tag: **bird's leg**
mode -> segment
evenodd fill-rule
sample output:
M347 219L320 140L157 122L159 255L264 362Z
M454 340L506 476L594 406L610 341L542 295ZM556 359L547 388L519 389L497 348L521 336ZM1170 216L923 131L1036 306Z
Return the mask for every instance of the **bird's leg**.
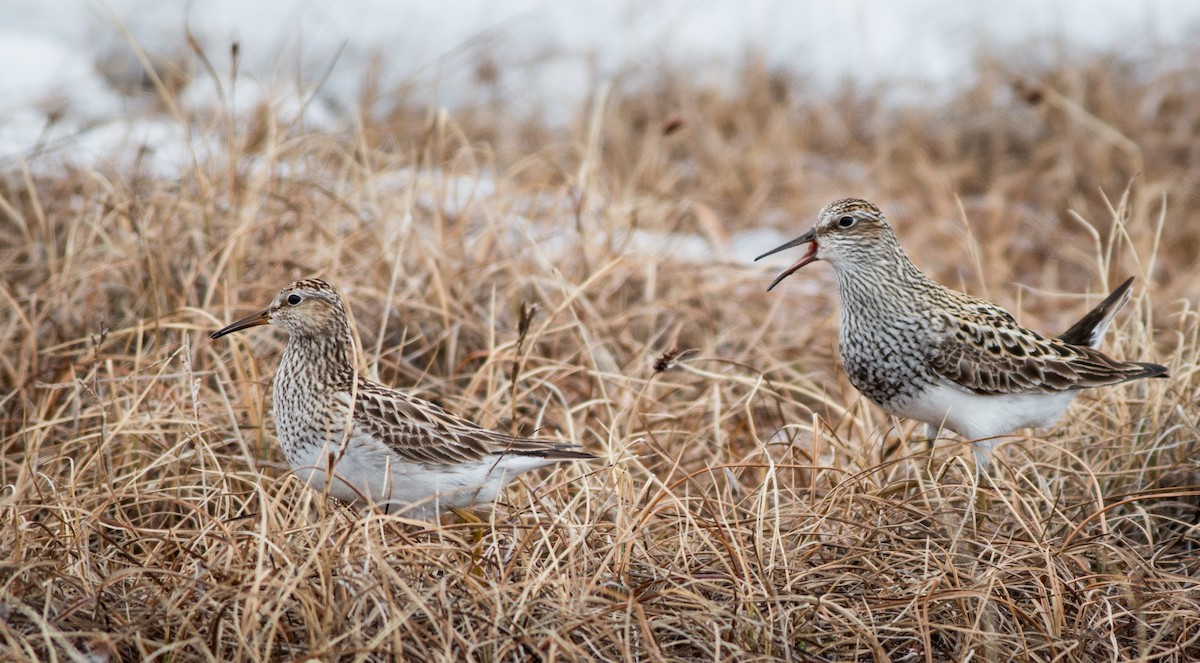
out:
M995 439L976 440L972 445L975 459L976 480L978 480L982 474L986 473L989 467L991 458L992 451L995 445Z
M985 478L989 475L991 455L996 441L992 439L975 440L972 444L975 462L974 491L973 509L976 515L976 523L979 519L979 513L990 509L990 501L988 493L979 491Z
M447 509L452 513L460 518L464 522L473 525L480 525L484 522L480 518L469 510L454 506L452 506Z
M939 437L942 430L942 426L926 423L925 428L927 449L931 454L936 441Z
M467 509L452 506L447 509L470 527L471 533L470 545L471 549L468 573L476 577L482 577L483 573L481 564L483 531L485 524L479 517Z
M941 426L935 425L931 423L925 423L925 443L926 469L930 471L932 466L934 454L933 454L935 443L939 436L942 430Z

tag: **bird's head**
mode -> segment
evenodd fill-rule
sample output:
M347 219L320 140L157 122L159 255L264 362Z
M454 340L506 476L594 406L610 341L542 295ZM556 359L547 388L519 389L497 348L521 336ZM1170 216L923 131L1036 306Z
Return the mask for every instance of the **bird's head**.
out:
M328 283L319 279L308 279L294 282L284 287L267 307L239 320L211 334L210 338L215 339L228 334L257 326L269 324L280 326L295 336L333 335L340 333L340 328L346 324L346 313L340 296Z
M772 289L781 281L809 263L819 260L829 261L836 269L851 267L860 262L870 261L883 254L891 254L898 245L894 233L883 214L873 203L859 199L842 199L825 206L819 214L816 224L801 236L759 256L757 260L787 249L807 244L807 251L798 261L779 274L767 289Z

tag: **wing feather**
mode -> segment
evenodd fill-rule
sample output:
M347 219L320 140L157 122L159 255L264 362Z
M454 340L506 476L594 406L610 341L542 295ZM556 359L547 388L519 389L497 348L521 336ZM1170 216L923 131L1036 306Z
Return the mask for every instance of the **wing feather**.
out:
M545 441L509 436L483 428L432 403L360 378L354 404L356 425L380 440L406 461L434 465L447 465L476 462L493 455L511 453L521 455L541 457L551 460L586 459L595 456L578 450L577 445L549 443Z
M1050 393L1109 385L1143 377L1165 375L1165 368L1158 365L1118 361L1090 347L1071 344L1061 339L1049 339L1018 325L1010 314L985 302L980 301L960 311L941 310L934 312L942 327L938 343L934 344L927 357L930 366L938 376L979 394Z

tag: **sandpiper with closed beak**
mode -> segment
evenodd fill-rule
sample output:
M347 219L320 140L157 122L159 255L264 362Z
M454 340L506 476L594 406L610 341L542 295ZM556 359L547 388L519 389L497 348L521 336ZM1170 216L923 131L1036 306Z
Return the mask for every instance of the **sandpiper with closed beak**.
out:
M212 339L266 323L287 329L289 339L274 380L274 413L277 435L287 459L297 476L314 488L351 503L365 501L416 519L431 520L443 510L490 503L510 480L529 470L563 461L594 459L577 445L514 437L484 429L434 404L364 378L355 371L353 341L346 311L338 293L324 280L311 279L294 282L282 289L269 306L210 335Z

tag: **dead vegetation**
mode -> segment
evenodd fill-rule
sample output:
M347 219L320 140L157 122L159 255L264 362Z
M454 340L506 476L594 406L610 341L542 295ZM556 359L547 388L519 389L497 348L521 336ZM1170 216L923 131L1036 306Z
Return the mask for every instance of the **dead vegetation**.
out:
M1161 69L1104 59L1021 72L985 62L975 85L922 105L885 103L886 90L822 90L751 60L731 88L701 87L683 69L597 97L572 128L503 123L486 107L449 113L402 107L345 135L311 135L258 114L221 123L226 149L172 180L118 166L41 175L16 166L0 181L0 446L0 658L50 660L791 660L1193 660L1200 656L1200 510L1196 296L1200 295L1200 149L1195 64ZM928 445L910 422L891 421L856 395L835 363L836 301L828 268L815 264L768 295L771 269L744 261L732 245L761 227L798 236L825 202L848 195L868 197L886 209L916 263L943 281L1007 305L1035 329L1062 330L1124 276L1137 275L1136 294L1105 346L1119 356L1168 363L1173 376L1084 395L1056 430L1001 445L993 477L975 489L968 451L959 439ZM353 309L364 369L487 425L578 442L605 459L531 477L508 491L481 528L456 521L431 527L324 503L288 473L273 436L268 385L284 337L268 331L210 344L206 333L268 300L289 279L318 274L340 286Z

